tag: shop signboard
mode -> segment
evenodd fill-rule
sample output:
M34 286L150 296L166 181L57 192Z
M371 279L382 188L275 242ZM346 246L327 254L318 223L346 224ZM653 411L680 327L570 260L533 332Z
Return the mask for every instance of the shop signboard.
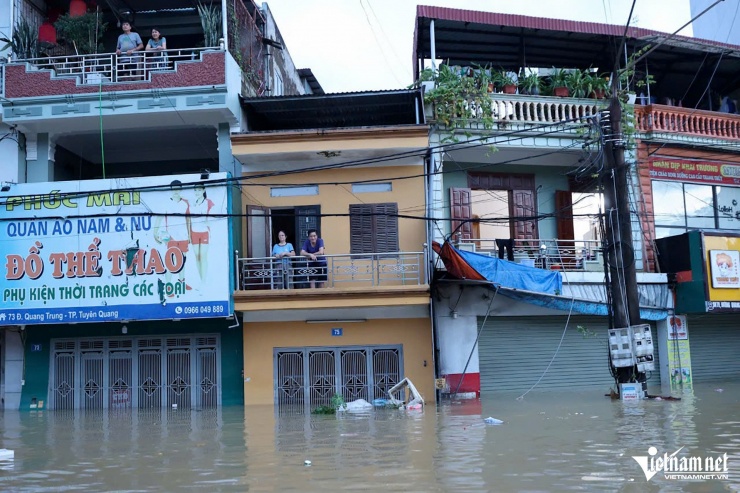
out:
M225 317L230 313L231 259L229 244L229 192L225 173L212 173L208 180L201 180L201 175L188 175L23 184L12 185L9 191L0 193L0 261L3 270L0 313L0 325L43 324Z
M733 312L740 311L740 237L725 235L703 233L703 239L704 265L706 293L706 312Z
M740 185L740 164L723 163L723 162L687 160L668 158L658 158L647 161L650 179L720 185Z

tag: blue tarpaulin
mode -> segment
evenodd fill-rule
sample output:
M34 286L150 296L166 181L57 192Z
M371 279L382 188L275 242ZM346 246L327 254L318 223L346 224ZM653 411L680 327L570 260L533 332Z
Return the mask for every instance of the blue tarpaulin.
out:
M562 293L562 277L560 272L545 270L524 265L509 261L475 253L455 249L456 253L475 270L489 281L504 287L556 295Z

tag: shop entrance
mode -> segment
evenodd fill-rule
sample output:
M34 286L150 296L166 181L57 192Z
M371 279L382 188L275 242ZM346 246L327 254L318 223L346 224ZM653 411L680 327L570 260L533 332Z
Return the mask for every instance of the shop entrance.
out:
M51 409L172 408L213 408L220 404L221 385L220 370L220 339L217 334L157 337L91 339L52 339L49 401Z

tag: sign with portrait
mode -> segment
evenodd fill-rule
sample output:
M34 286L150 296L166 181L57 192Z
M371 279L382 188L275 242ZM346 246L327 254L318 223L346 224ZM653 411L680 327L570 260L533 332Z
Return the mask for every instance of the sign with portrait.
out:
M0 193L0 260L3 266L2 301L0 308L0 325L73 323L132 320L149 320L228 316L230 311L231 267L228 220L229 192L226 173L214 174L202 181L199 175L190 175L40 183L12 185L10 191Z
M709 250L710 264L710 271L712 287L715 289L735 289L740 288L740 273L739 269L740 259L740 252L729 250Z

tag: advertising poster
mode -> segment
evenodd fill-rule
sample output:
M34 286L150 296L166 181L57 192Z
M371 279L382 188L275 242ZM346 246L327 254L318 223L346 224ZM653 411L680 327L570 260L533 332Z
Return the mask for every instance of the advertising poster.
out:
M703 233L703 242L706 295L706 312L735 312L740 311L740 236L734 236Z
M691 361L687 321L685 315L676 315L669 317L668 348L668 366L670 374L671 389L676 390L682 388L692 387Z
M228 175L212 173L208 180L201 180L199 175L186 175L13 185L8 192L0 193L0 259L3 271L1 288L0 325L74 323L113 321L155 320L229 316L231 267L228 221L228 186L221 181Z

